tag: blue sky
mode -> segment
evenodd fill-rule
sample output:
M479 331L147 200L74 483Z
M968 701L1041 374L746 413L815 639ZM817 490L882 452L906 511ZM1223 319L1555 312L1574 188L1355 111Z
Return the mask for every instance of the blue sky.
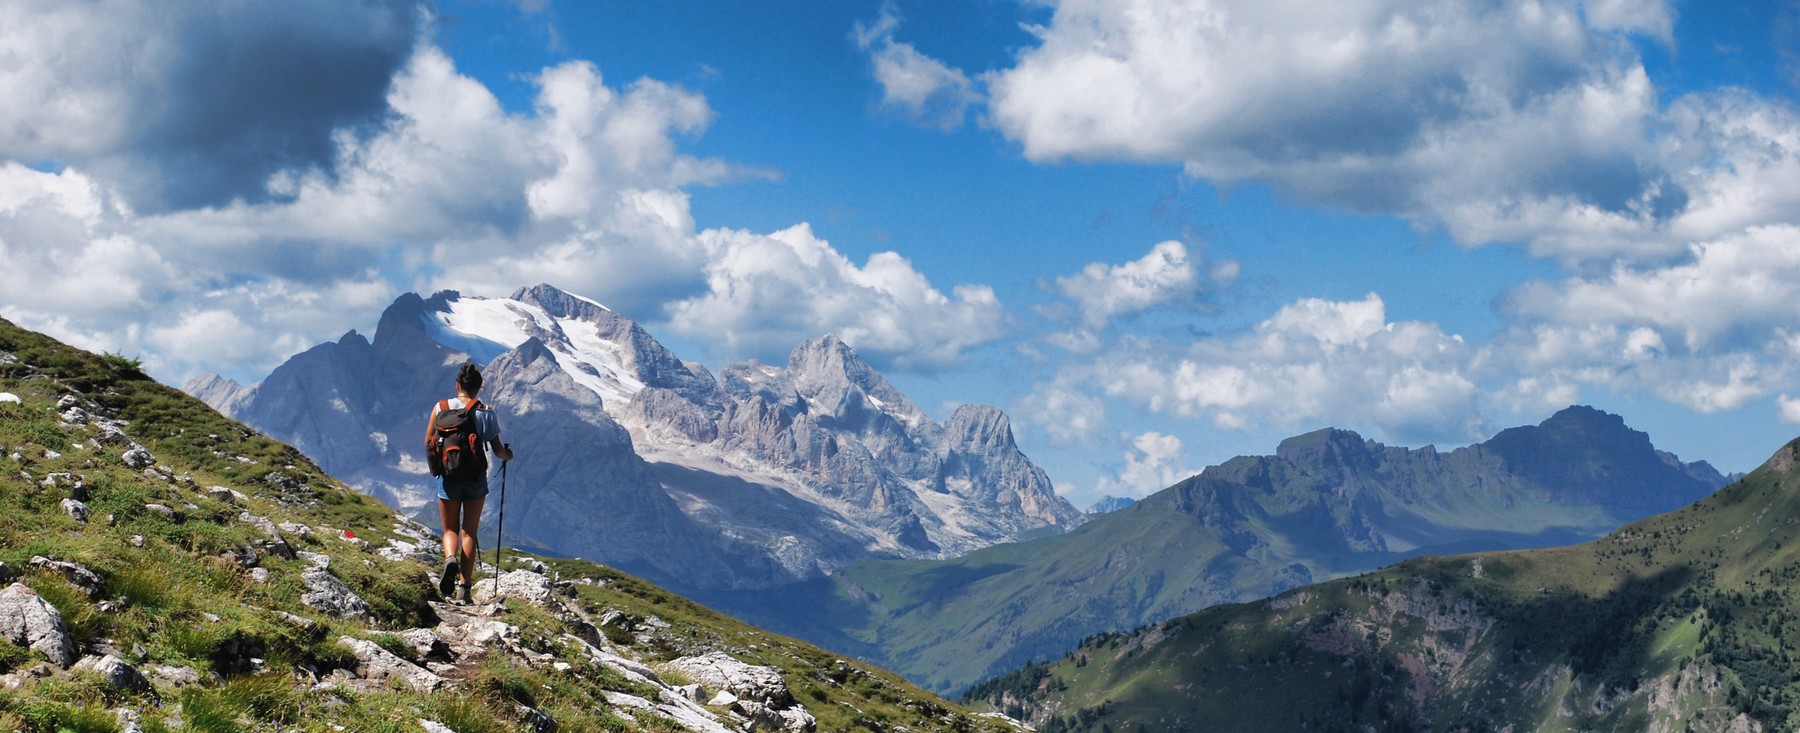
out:
M1282 437L1328 425L1395 445L1456 447L1580 402L1616 413L1679 456L1748 471L1800 428L1800 2L1713 4L1651 0L1306 3L1235 0L691 3L339 0L304 4L0 2L0 89L12 103L0 110L0 316L90 348L141 356L156 376L173 384L206 370L253 382L293 353L354 328L366 332L398 293L449 288L487 296L546 281L625 311L684 356L716 367L750 357L779 363L801 339L837 332L939 418L963 401L1006 407L1024 448L1080 506L1106 494L1140 496L1235 454L1270 452Z

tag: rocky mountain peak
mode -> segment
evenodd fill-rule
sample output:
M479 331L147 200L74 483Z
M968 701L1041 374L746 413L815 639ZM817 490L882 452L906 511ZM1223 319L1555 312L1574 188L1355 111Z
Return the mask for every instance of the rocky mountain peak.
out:
M1579 460L1598 455L1644 457L1655 456L1657 452L1646 433L1629 428L1621 417L1588 406L1576 405L1561 410L1537 425L1511 428L1500 432L1487 444L1504 455L1542 462L1548 455L1567 460Z
M1315 465L1340 464L1353 457L1365 456L1380 446L1364 438L1356 432L1338 428L1326 428L1291 437L1279 442L1275 456L1300 465Z
M937 557L1074 525L1082 517L1053 491L1047 476L1019 452L1003 412L973 405L957 412L953 438L834 334L795 348L785 369L753 363L723 367L721 380L700 366L683 362L631 319L587 298L542 284L518 289L508 298L467 297L454 290L400 296L383 314L373 344L354 332L295 357L252 389L217 380L192 385L240 418L293 442L346 481L406 511L431 515L433 494L414 447L426 406L453 393L453 374L464 360L483 364L488 386L481 397L501 414L506 439L534 458L511 467L523 488L514 501L540 509L520 525L520 537L562 553L591 555L698 588L750 587L801 579L868 556Z
M854 388L870 399L876 409L896 416L909 424L916 424L926 420L923 411L871 366L848 344L834 334L828 334L801 344L791 353L785 374L800 396L823 403L836 404L844 401L845 393Z
M797 381L840 381L854 384L870 377L879 378L871 367L846 343L834 334L828 334L802 343L791 352L787 367L790 376Z
M553 377L567 379L567 375L562 370L555 355L543 341L537 338L530 338L513 349L509 356L508 375L514 379L527 384L534 384Z
M1537 426L1540 431L1554 439L1566 441L1579 437L1594 441L1610 448L1646 452L1655 451L1647 433L1629 428L1621 416L1612 414L1584 405L1575 405L1560 410Z
M431 309L423 298L413 293L406 293L397 298L382 314L379 320L373 344L377 349L385 351L396 348L430 348L436 346L425 330L425 322ZM447 296L451 298L458 297L455 291L445 291L434 295L431 301L439 302Z
M570 294L549 284L540 284L527 288L522 288L512 294L509 299L537 306L553 317L594 321L604 314L612 314L613 311L594 301Z
M1135 504L1136 500L1129 497L1121 497L1106 495L1085 510L1088 515L1100 515L1122 510Z
M1010 426L1010 419L1002 410L986 405L967 404L959 406L945 426L946 440L953 445L976 446L998 451L1016 451L1016 444Z
M183 385L182 390L198 398L222 412L228 412L249 395L250 389L230 379L209 371L194 377Z

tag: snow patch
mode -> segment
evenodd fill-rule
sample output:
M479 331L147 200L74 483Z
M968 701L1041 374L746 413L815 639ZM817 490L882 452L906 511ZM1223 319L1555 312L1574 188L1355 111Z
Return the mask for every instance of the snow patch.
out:
M560 366L576 383L600 396L604 408L615 410L624 406L645 386L625 362L624 346L601 337L599 324L577 319L555 319L541 308L509 299L465 297L447 303L448 310L427 314L426 331L437 343L468 353L476 362L485 364L528 341L532 333L560 335L545 344L556 356ZM601 308L606 306L589 299L573 296Z
M565 319L558 322L567 341L567 350L558 349L559 362L575 381L600 395L604 407L612 409L622 408L645 386L625 364L623 346L600 337L598 325L587 321Z
M425 325L428 335L442 345L468 353L476 361L484 365L506 352L518 347L530 338L521 324L528 320L546 328L554 324L541 310L527 307L515 301L466 297L448 302L449 311L428 312Z

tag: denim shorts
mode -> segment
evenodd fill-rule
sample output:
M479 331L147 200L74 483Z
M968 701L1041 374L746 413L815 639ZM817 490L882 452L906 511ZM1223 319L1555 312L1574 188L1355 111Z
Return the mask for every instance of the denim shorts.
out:
M489 494L489 489L486 475L478 479L449 482L443 477L437 477L437 496L440 500L461 501L469 501L483 498Z

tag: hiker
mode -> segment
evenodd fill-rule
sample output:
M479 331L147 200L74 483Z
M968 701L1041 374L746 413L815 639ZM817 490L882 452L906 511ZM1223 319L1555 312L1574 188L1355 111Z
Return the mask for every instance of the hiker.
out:
M495 412L476 398L482 386L482 376L474 363L464 363L456 376L457 397L435 403L426 431L428 462L433 476L438 478L437 496L443 530L443 545L446 563L438 586L444 598L451 598L459 579L462 585L460 601L469 603L474 570L477 563L478 531L481 514L489 491L487 448L503 461L511 461L513 451L499 439L500 427Z

